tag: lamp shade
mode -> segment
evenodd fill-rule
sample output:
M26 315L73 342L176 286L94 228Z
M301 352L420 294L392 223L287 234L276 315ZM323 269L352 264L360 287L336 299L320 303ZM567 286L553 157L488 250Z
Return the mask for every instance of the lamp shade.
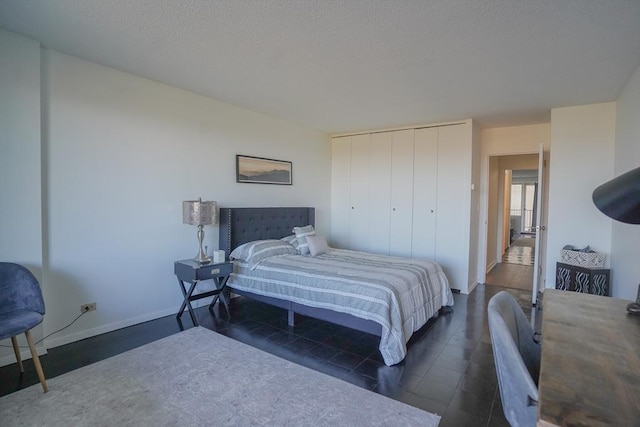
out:
M633 224L640 224L640 166L615 178L601 185L594 190L592 198L594 203L598 209L611 218L624 223Z
M199 226L200 225L208 225L217 223L217 205L215 201L202 201L200 197L198 200L188 201L183 201L182 207L183 217L183 223L186 224Z

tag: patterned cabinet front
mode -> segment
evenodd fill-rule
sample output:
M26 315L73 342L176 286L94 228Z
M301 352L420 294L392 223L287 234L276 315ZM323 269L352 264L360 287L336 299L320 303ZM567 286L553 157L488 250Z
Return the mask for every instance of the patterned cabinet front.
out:
M610 274L610 269L593 269L562 263L557 263L556 274L556 289L572 291L606 296L610 296L610 282L609 278Z

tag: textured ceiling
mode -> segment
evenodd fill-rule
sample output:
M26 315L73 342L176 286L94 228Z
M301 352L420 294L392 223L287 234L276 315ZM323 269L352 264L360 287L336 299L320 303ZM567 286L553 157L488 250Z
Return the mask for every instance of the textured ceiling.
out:
M473 118L484 127L548 122L550 108L615 100L636 68L640 65L640 0L429 0L252 1L165 0L0 0L0 27L40 41L43 46L330 133Z

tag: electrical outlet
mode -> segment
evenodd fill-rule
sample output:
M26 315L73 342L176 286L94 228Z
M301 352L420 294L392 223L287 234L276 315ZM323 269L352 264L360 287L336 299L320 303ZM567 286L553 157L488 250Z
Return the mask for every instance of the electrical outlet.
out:
M96 303L94 302L90 303L86 303L81 305L81 313L84 313L90 311L95 311L96 309Z

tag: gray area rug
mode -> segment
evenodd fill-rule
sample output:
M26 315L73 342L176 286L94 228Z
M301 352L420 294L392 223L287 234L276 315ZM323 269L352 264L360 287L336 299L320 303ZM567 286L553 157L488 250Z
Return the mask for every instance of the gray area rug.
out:
M263 425L291 426L318 425L347 426L438 426L440 417L277 357L199 326L49 380L49 393L43 394L39 384L0 398L0 424L5 427L14 426L170 426L176 425L199 426L223 425L236 426Z

